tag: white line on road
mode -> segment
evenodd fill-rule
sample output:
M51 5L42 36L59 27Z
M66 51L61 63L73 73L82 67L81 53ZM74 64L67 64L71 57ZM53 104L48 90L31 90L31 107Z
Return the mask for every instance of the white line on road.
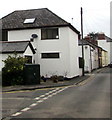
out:
M58 93L54 93L51 95L56 95Z
M36 101L39 103L43 102L43 100L38 100L40 101Z
M35 100L39 100L40 98L41 97L36 97Z
M27 111L31 108L25 108L20 111L24 112Z
M45 97L45 98L42 99L44 100L49 99L47 98L49 97Z
M23 113L22 112L18 112L12 115L14 117L19 115Z
M45 93L45 95L49 95L51 93Z
M47 97L52 97L54 95L50 95Z
M45 97L45 95L41 95L40 97Z
M37 100L36 103L32 103L30 106L23 109L19 112L16 113L10 116L17 116L21 114L23 114L21 113L27 111L31 109L31 107L33 107L37 105L39 104L37 103L42 103L42 102L50 97L53 97L51 96L55 95L68 88L69 87L65 87L61 89L59 88L57 88L48 92L48 93L43 94L45 95L40 95L40 96L33 99ZM46 96L46 97L45 98L45 96Z
M32 107L33 107L37 105L37 103L34 103L29 106Z

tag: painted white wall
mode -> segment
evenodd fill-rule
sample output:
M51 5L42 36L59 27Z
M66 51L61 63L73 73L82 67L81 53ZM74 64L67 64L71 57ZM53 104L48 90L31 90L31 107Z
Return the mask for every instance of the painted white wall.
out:
M69 40L70 44L69 42L69 48L67 49L70 49L70 70L71 76L70 74L71 77L78 76L80 75L79 64L79 52L78 39L78 34L77 34L70 29L69 30Z
M40 64L41 75L48 76L48 77L55 74L59 75L63 75L64 76L67 72L67 77L72 77L77 76L79 75L78 58L78 35L74 32L68 27L60 27L59 30L59 39L55 39L51 40L47 39L48 40L41 40L41 30L39 29L29 30L31 29L25 30L17 30L9 31L8 33L8 37L9 41L14 40L30 40L32 34L37 34L38 36L38 38L34 39L34 42L32 42L33 46L37 49L37 53L34 55L35 63ZM41 53L45 53L46 52L50 53L55 52L59 52L60 54L60 58L58 59L41 59Z
M23 57L26 56L32 56L32 64L34 61L34 55L30 47L28 46L24 53L23 52Z
M92 70L99 68L98 67L98 49L96 48L92 49L94 48L90 48L94 51L91 52L92 56Z
M84 45L84 53L85 65L84 70L85 68L85 72L91 72L91 64L92 66L91 62L91 58L90 51L91 47L88 45Z
M98 67L98 49L97 48L93 49L92 47L88 45L84 45L83 49L84 47L84 58L85 62L84 71L87 72L91 72L93 69L97 69ZM81 52L82 53L82 47L83 46L79 46L79 48L80 54ZM81 53L80 55L81 58L82 56L82 54Z
M32 34L37 34L38 36L39 30L40 29L26 29L24 30L14 30L8 31L8 41L17 41L22 40L20 41L30 40Z
M110 47L112 43L110 42L105 41L107 40L98 40L98 46L99 46L108 52L108 65L112 60L111 56L110 53L111 55L110 48Z
M47 40L38 40L38 44L37 49L38 55L37 60L38 58L38 62L40 65L41 71L41 75L48 76L48 77L54 75L63 75L64 77L65 73L67 73L67 77L71 77L70 74L70 57L69 42L69 36L68 29L70 28L65 27L63 28L59 28L59 39ZM60 54L60 58L58 59L41 59L41 53L52 53L54 52L59 52Z

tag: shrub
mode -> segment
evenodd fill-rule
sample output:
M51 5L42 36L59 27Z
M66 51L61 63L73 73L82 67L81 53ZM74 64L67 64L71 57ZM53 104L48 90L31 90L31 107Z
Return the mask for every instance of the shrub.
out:
M59 82L58 81L58 76L57 75L53 75L53 77L52 75L50 79L55 83Z
M14 54L13 58L12 56L8 56L8 58L2 62L6 63L5 64L4 68L2 70L2 85L4 86L15 85L19 85L24 83L23 78L23 72L24 64L26 63L27 59L20 56L17 56L17 54Z

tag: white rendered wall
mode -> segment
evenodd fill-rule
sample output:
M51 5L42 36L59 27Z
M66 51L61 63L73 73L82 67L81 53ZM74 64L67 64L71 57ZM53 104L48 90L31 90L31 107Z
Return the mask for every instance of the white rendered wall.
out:
M70 76L72 77L77 76L79 76L79 71L80 73L79 68L79 52L78 39L78 34L77 34L70 29L69 30L69 40L70 44L69 42L69 48L67 49L70 49L70 74L71 72Z
M112 59L110 55L111 54L110 50L110 46L112 43L110 42L105 41L107 40L98 40L98 46L99 46L108 52L108 56L107 54L108 58L108 65L112 60Z
M8 31L8 41L15 41L22 40L20 41L30 40L32 34L38 34L39 33L39 29L32 29L34 30L30 29L25 29L27 30L16 30Z
M59 28L59 39L47 40L37 40L38 42L37 49L38 55L37 59L39 60L37 61L40 65L41 71L41 75L48 76L48 77L54 75L61 75L65 76L66 72L67 73L67 77L71 77L70 74L70 55L69 51L70 53L69 46L69 36L68 29L70 28L66 28L67 27L63 28ZM41 53L52 53L55 52L59 52L60 56L60 58L56 59L42 59L41 57Z
M98 67L98 52L97 48L93 49L92 47L88 45L84 45L83 49L84 47L84 58L85 62L84 71L86 72L90 72L94 69L97 69ZM81 54L82 53L82 47L83 46L79 46L79 50L80 52ZM82 54L79 55L81 56L79 57L82 57ZM93 51L92 52L92 50L93 50Z
M23 55L24 56L32 56L32 64L34 60L34 56L30 47L28 46Z
M84 70L87 72L91 72L91 65L92 67L91 59L90 50L90 46L88 45L84 45L84 55L85 65Z
M49 40L50 39L45 40L41 40L41 30L39 29L29 30L31 29L25 30L21 30L9 31L8 34L9 41L13 40L30 40L32 34L37 34L38 36L38 38L34 39L34 42L32 42L33 46L37 49L35 56L34 54L35 63L40 64L41 75L48 76L49 78L49 76L57 74L58 75L62 75L64 76L67 72L67 77L72 77L77 76L79 75L78 60L78 35L74 32L68 27L62 27L60 28L59 29L59 39L55 39ZM42 59L41 57L41 53L46 53L59 52L60 54L60 58L58 59ZM72 57L73 55L73 59Z

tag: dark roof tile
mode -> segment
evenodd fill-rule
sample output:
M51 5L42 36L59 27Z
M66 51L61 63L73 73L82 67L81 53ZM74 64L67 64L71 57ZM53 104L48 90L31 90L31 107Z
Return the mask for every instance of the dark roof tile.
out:
M5 17L2 18L3 25L3 29L12 29L16 28L14 29L19 28L28 28L37 27L46 26L61 25L67 25L68 23L49 10L46 8L42 8L44 9L39 9L25 10L15 11ZM25 19L29 19L32 18L36 18L33 24L25 24L24 21Z
M2 49L0 49L0 53L14 53L15 52L20 53L24 53L26 49L28 46L29 45L33 53L35 53L35 52L30 42L28 41L10 41L12 42L7 41L5 42L0 42L0 46L2 46Z
M79 34L79 31L75 29L72 25L64 20L48 9L46 8L42 8L44 9L39 9L25 10L15 11L8 15L2 18L2 29L6 30L21 29L39 28L46 27L51 27L64 26L68 26L72 29L77 33ZM26 19L30 19L31 18L35 18L35 19L34 23L24 23L25 18Z

